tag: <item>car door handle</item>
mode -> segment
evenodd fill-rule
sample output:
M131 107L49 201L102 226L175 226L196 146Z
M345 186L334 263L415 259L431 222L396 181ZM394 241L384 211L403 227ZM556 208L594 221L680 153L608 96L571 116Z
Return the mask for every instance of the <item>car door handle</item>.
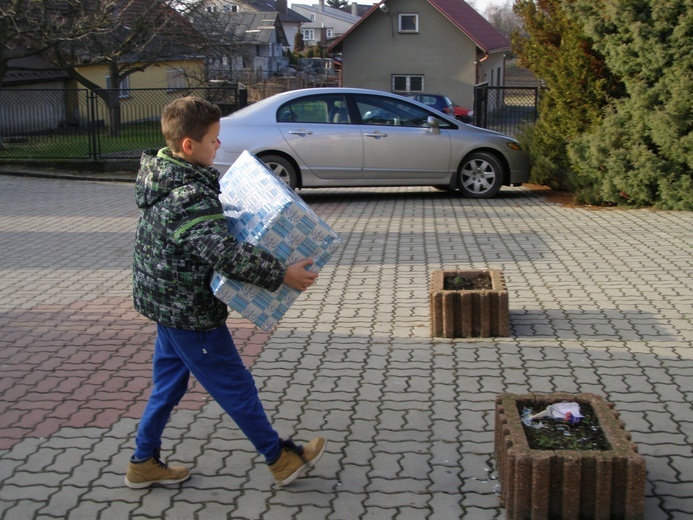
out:
M376 138L387 137L387 134L382 132L376 131L378 132L368 133L363 134L367 137L372 137Z
M297 135L301 135L303 136L308 135L312 135L313 132L309 130L301 129L297 130L295 130L289 131L289 134Z

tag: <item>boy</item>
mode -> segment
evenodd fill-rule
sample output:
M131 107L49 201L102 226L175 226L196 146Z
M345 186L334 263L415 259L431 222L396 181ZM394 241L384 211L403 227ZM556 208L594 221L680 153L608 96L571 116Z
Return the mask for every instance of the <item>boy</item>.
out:
M277 484L281 486L291 483L316 463L325 451L326 441L318 436L303 447L281 439L270 424L259 398L253 378L242 362L226 325L228 308L212 294L209 284L212 271L274 291L283 283L295 289L305 290L312 285L318 275L305 269L313 261L308 259L286 267L272 255L252 245L238 242L228 233L219 198L219 172L211 167L219 147L220 109L201 98L185 97L169 104L163 109L161 126L168 148L144 152L136 183L136 201L140 214L136 235L133 271L133 293L135 310L157 323L157 335L153 360L153 389L138 428L135 452L130 461L125 479L126 485L132 488L146 488L156 483L167 484L185 481L191 475L186 467L165 465L160 458L161 435L172 411L186 392L190 372L230 416L266 461Z

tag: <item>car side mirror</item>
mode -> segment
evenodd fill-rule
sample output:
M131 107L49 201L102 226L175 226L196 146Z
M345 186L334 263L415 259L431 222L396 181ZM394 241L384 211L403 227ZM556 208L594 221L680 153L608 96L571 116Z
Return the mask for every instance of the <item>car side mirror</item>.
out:
M439 120L436 118L432 116L428 116L427 121L427 123L430 129L430 132L434 134L438 134L440 133L439 124Z

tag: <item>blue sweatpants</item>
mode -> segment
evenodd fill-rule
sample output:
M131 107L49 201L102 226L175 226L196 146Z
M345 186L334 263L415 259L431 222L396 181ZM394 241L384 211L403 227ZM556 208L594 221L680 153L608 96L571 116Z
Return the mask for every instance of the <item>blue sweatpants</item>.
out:
M143 460L153 456L161 445L161 437L174 407L178 404L187 390L191 372L211 396L229 415L258 451L270 463L276 460L281 451L280 439L267 418L250 371L245 367L228 329L225 324L211 331L201 332L177 329L157 324L157 336L153 360L153 389L138 428L134 459Z

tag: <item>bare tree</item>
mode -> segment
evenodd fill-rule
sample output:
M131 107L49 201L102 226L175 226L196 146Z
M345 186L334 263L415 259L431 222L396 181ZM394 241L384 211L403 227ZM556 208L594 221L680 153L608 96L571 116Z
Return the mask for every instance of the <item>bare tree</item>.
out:
M82 2L75 0L0 0L0 86L6 73L11 70L28 70L19 63L22 58L42 55L52 48L64 42L79 41L90 35L99 35L112 28L111 20L114 8L114 2L104 2L100 9L87 12L83 9Z
M331 7L335 8L336 9L340 9L344 7L348 6L349 3L348 0L327 0L327 4Z
M12 69L12 59L35 55L39 55L51 62L56 70L63 70L73 79L93 91L104 100L108 107L110 118L109 132L116 135L120 132L120 103L119 88L123 79L160 61L183 56L203 40L192 27L191 18L202 10L202 0L0 0L2 8L2 30L0 72ZM110 89L93 82L79 72L79 66L104 65L108 67Z
M53 46L46 53L55 64L80 83L93 91L106 102L110 116L109 132L118 136L120 130L120 83L133 73L144 71L149 67L164 60L188 56L200 37L192 28L189 19L201 7L201 2L184 2L177 0L155 1L135 0L89 0L82 3L86 11L85 15L89 17L94 10L101 11L106 3L111 15L101 31L89 34L80 39L64 40ZM106 65L108 69L109 85L105 89L79 73L77 67L84 64L95 65Z
M515 13L511 4L509 2L501 5L497 4L492 4L487 7L484 12L484 17L500 32L505 36L510 39L511 35L516 31L521 30L522 26L522 21L519 16Z
M248 30L241 18L243 13L230 13L208 10L206 0L0 0L0 78L6 70L18 69L17 59L37 55L51 63L54 71L63 71L72 79L91 90L105 102L109 112L108 132L112 135L119 135L121 127L120 87L124 78L171 59L198 59L205 63L204 73L186 75L186 83L191 86L208 85L219 82L233 82L237 79L234 72L248 63L256 51L256 31ZM105 87L81 73L83 66L104 65L108 71L108 83Z

